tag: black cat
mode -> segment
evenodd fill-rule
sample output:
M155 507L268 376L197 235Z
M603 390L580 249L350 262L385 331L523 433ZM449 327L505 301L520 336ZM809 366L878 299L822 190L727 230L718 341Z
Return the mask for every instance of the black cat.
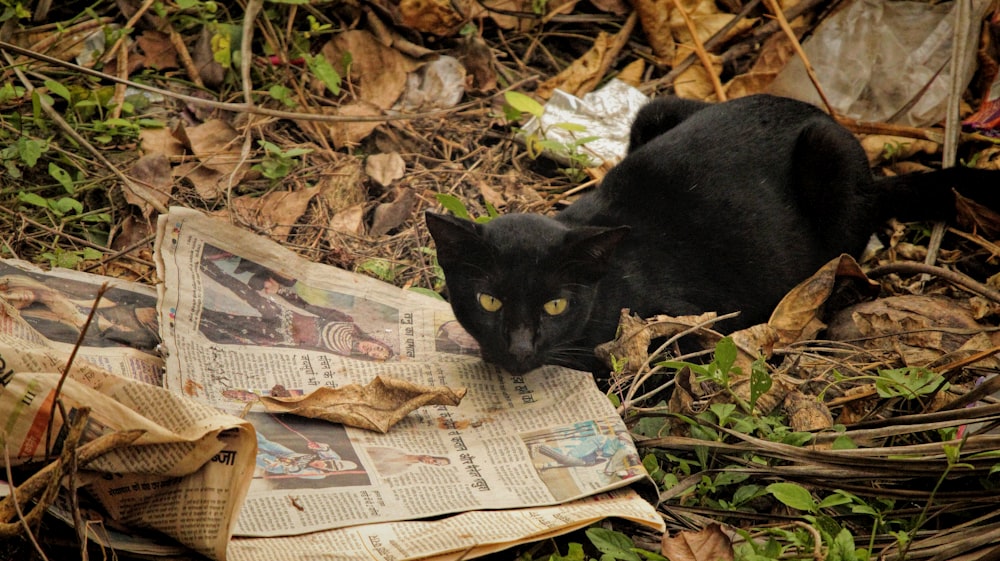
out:
M448 284L449 298L458 321L479 342L484 359L519 374L549 363L587 370L598 367L592 348L614 337L620 310L625 306L641 316L742 311L738 319L717 327L727 331L763 322L786 292L838 254L859 254L878 224L892 216L905 220L945 219L954 216L953 186L989 205L1000 199L1000 172L960 168L888 178L874 178L856 137L817 108L795 100L759 94L716 105L675 98L659 98L641 109L632 127L628 156L608 173L598 188L552 218L533 214L507 214L482 225L430 212L425 215Z

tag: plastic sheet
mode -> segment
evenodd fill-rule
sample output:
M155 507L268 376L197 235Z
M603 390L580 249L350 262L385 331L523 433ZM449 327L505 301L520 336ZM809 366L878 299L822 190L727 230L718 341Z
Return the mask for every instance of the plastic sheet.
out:
M818 26L814 35L804 43L803 48L831 105L840 113L859 120L887 122L916 126L930 125L944 119L949 88L952 46L957 2L935 4L909 1L853 0ZM820 105L821 101L806 73L800 58L794 57L771 86L771 92ZM975 41L970 41L963 57L965 63L960 70L963 85L967 85L974 71ZM975 27L971 36L975 38L989 0L972 0L972 22Z

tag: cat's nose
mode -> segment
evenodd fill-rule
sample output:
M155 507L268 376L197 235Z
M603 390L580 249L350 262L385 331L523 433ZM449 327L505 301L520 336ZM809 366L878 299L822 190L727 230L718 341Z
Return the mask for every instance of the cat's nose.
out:
M508 351L518 362L523 363L528 361L534 353L533 333L531 329L526 327L521 327L510 332Z

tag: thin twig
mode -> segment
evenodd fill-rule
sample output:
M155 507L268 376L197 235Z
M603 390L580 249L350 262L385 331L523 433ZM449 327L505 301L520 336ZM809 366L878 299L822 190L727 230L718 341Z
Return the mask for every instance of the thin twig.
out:
M769 8L775 16L780 27L791 43L793 48L803 64L809 78L830 115L834 116L838 113L829 101L824 92L812 66L802 47L801 43L795 33L791 28L777 0L765 0Z
M537 76L530 76L517 81L497 92L481 99L468 102L449 108L413 113L396 113L381 115L365 115L349 116L275 110L250 104L223 102L187 95L121 78L41 54L4 41L0 41L0 51L8 51L83 74L116 83L124 83L139 90L158 94L194 105L238 113L248 113L292 120L328 122L376 122L397 121L441 117L471 108L489 104L493 99L503 96L507 91L514 90L537 80Z
M869 278L875 278L894 273L913 274L930 274L945 279L995 302L1000 303L1000 292L985 285L961 273L935 266L911 262L900 262L879 266L866 273Z
M726 101L726 95L709 55L703 43L698 35L696 27L685 9L684 9L679 0L672 0L676 11L681 15L690 34L694 45L695 52L704 67L707 74L712 84L718 101Z

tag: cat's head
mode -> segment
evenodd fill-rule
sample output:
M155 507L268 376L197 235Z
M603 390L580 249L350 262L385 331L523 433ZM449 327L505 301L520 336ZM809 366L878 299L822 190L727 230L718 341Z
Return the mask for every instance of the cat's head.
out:
M593 310L597 285L609 270L614 249L627 233L628 228L571 227L546 216L530 214L504 215L482 224L449 216L427 213L426 222L436 244L438 261L445 274L451 304L458 322L478 341L484 359L512 373L523 373L547 364L577 365L593 362L593 349L582 345L580 341Z

